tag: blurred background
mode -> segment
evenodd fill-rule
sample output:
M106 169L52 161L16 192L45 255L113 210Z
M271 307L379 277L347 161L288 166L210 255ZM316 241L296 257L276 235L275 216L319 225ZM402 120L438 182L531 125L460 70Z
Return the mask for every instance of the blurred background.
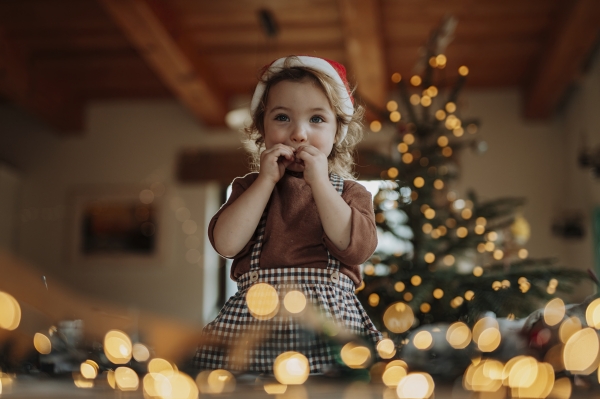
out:
M474 188L482 199L506 196L524 197L528 204L522 211L532 230L527 245L530 257L555 257L572 270L596 270L600 262L599 219L600 189L600 6L596 0L302 0L278 1L258 0L3 0L0 5L0 288L20 302L24 321L15 333L27 337L21 349L26 352L34 331L61 320L84 319L87 330L103 334L108 327L145 332L157 351L169 356L190 348L202 326L213 318L228 294L226 263L213 251L206 237L207 223L223 202L229 182L249 171L240 133L261 67L278 57L294 54L319 56L344 63L358 100L367 108L364 141L359 148L357 173L362 181L381 179L381 169L365 154L389 152L398 128L382 118L380 112L394 95L398 81L420 73L431 60L425 50L436 29L449 30L438 37L440 89L451 89L459 67L468 66L468 75L455 102L465 118L478 118L484 151L464 151L457 160L462 174L451 188L460 196ZM595 291L592 284L583 281L570 300L576 303Z

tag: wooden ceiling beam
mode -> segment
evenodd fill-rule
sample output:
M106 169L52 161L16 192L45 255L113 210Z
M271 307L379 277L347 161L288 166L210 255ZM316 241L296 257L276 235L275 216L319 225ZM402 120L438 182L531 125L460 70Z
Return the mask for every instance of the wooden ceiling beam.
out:
M164 83L185 106L200 120L206 125L215 126L224 126L224 120L227 109L226 104L219 91L214 85L214 80L199 61L194 47L182 38L175 38L169 31L170 21L165 21L164 16L156 12L156 7L145 0L99 0L132 44Z
M81 100L65 82L56 82L40 74L32 74L26 59L19 51L18 47L0 30L0 94L53 129L60 134L69 134L80 133L83 129L83 105Z
M387 92L387 75L384 52L381 11L380 0L338 0L339 9L343 26L345 48L349 69L353 72L357 87L357 91L365 101L381 108L385 107Z
M555 111L562 97L570 85L577 77L581 71L582 64L598 39L600 31L600 2L596 0L575 0L571 2L566 2L568 8L557 15L556 28L549 40L546 48L535 69L529 84L525 88L524 114L526 118L539 119L550 117Z

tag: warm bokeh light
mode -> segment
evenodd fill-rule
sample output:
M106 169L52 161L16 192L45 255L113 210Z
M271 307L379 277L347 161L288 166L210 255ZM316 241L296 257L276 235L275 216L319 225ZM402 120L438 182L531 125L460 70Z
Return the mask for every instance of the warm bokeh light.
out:
M108 359L110 361L115 364L126 364L131 360L132 354L132 344L130 338L124 332L117 330L111 330L104 336L104 352Z
M413 298L413 294L409 292L407 292L403 295L403 299L407 302L410 302Z
M494 249L493 255L494 259L499 260L503 259L504 255L504 252L502 250L498 249L496 249L495 251Z
M251 315L260 320L267 320L273 318L279 310L279 299L278 294L274 287L266 283L258 283L249 288L246 296L246 300L249 311Z
M442 151L442 155L444 155L446 157L450 157L452 155L453 151L451 147L444 147Z
M430 252L425 254L424 259L426 263L433 263L435 260L435 255L432 253Z
M599 353L600 346L597 333L594 329L588 327L574 333L569 339L565 345L563 352L563 360L565 368L573 374L577 374L588 375L598 367Z
M453 129L453 135L456 137L462 137L464 133L464 129L462 127L458 127Z
M476 225L474 229L474 232L479 235L480 235L484 234L485 230L485 227L481 225Z
M112 370L108 370L106 373L106 378L109 385L112 389L116 389L117 387L115 377L115 372Z
M423 177L417 176L413 181L414 186L418 188L419 188L423 187L424 183L424 181Z
M414 143L415 139L414 135L410 133L408 133L403 136L403 140L406 144L410 145Z
M402 161L406 164L410 164L413 160L413 155L410 153L404 153L402 157Z
M444 256L443 261L444 265L448 266L452 266L455 262L455 258L453 255L447 254L449 255Z
M574 316L563 321L559 329L559 334L560 340L565 344L571 336L578 331L582 329L582 324L579 318Z
M528 356L519 356L512 359L507 363L503 372L504 376L508 375L508 386L512 388L524 388L529 387L533 384L537 377L538 371L538 363L535 358ZM513 362L512 360L517 359Z
M432 100L430 96L429 95L425 95L421 98L420 102L423 107L428 107L432 104Z
M139 383L139 379L137 375L131 368L125 367L118 367L115 371L115 378L116 384L119 389L123 391L134 391L138 389Z
M382 125L380 121L375 120L370 123L370 130L375 133L381 131L382 127Z
M473 270L473 275L477 277L480 277L483 273L483 268L480 266L476 266Z
M562 344L558 344L551 347L546 353L543 360L548 363L551 364L555 372L559 372L564 371L563 353L564 345Z
M401 379L407 375L407 372L405 368L400 366L387 367L382 376L382 381L386 386L391 387L397 387Z
M73 377L73 381L75 385L79 388L89 389L94 387L94 381L86 378L80 374L76 374L74 373Z
M422 227L422 231L426 234L430 234L432 232L433 228L433 226L429 223L425 223Z
M473 339L477 344L480 336L486 329L494 329L499 330L499 325L496 319L492 317L483 317L477 321L473 328Z
M428 373L411 373L401 379L397 387L396 393L397 393L399 399L424 399L429 398L432 396L435 386L433 379Z
M368 301L370 306L375 307L379 304L380 299L379 295L375 293L371 293L368 298Z
M464 296L467 301L468 301L472 300L474 296L474 292L470 290L469 290L467 291L466 291Z
M162 374L166 376L172 376L176 371L176 369L171 362L161 358L153 358L148 364L148 372Z
M276 383L265 383L263 387L266 393L270 395L280 395L285 393L287 389L287 385Z
M341 350L341 357L343 362L349 367L355 369L359 369L366 368L369 364L371 357L370 351L367 347L350 342L344 346Z
M502 378L503 364L496 360L484 359L480 361L472 363L465 372L463 376L463 387L467 390L481 393L479 397L482 398L488 398L482 394L485 393L498 393L502 394ZM504 398L504 394L498 397Z
M549 363L537 363L537 374L531 385L524 387L518 387L516 391L517 395L514 395L514 389L512 395L521 398L546 398L552 390L554 383L554 371Z
M294 385L303 384L308 377L310 370L308 360L303 354L296 352L284 352L276 358L273 368L275 377L279 383L287 385Z
M414 346L418 349L422 350L426 350L430 349L433 345L433 337L429 331L420 331L414 336L413 341Z
M439 299L443 298L444 292L442 289L438 288L437 288L433 291L433 294L434 298Z
M405 143L403 142L398 144L397 149L400 153L406 153L408 150L408 145Z
M399 173L398 169L394 167L392 167L388 169L387 173L390 178L393 179L397 177Z
M452 102L448 102L445 107L445 108L448 113L452 113L456 111L456 104Z
M429 209L427 209L424 213L425 218L430 220L434 218L436 214L435 210L431 208Z
M444 182L440 179L436 179L434 182L434 188L438 189L439 190L443 189L444 185Z
M548 302L544 309L544 322L549 326L553 326L559 324L563 319L566 311L564 302L559 298L555 298Z
M143 362L147 361L150 357L150 351L145 345L141 343L137 343L133 345L132 354L134 359L139 362Z
M435 86L430 86L426 91L430 97L435 97L438 95L439 91L437 87Z
M421 77L417 75L415 75L411 77L410 82L413 86L417 86L421 85L422 81Z
M552 389L549 395L550 398L555 399L570 399L572 392L572 385L570 379L566 376L555 381Z
M21 319L21 309L19 304L15 298L11 295L5 292L0 291L0 328L7 330L15 330L19 326Z
M467 76L469 72L469 71L468 67L464 66L465 65L459 67L458 72L461 76Z
M394 284L394 287L395 291L400 292L404 291L405 287L405 285L404 283L399 281Z
M468 234L468 229L465 227L459 227L456 232L456 235L460 238L465 238Z
M600 298L597 298L590 303L586 309L586 321L589 327L592 327L596 329L600 329Z
M236 381L234 376L230 372L226 370L219 369L217 370L211 371L207 378L208 393L218 394L232 392L235 390L236 385Z
M99 368L98 364L92 360L88 360L87 360L80 365L80 372L83 377L87 379L94 379L97 377Z
M382 359L389 359L393 357L396 353L396 350L394 342L390 339L389 338L385 338L378 343L376 348L379 355Z
M409 100L412 105L419 105L420 103L420 96L418 94L415 94L411 95Z
M402 302L398 302L388 307L383 316L383 321L387 329L394 333L402 333L408 331L414 322L414 314L411 307Z
M34 336L33 341L35 349L41 354L45 355L51 353L52 347L52 345L50 339L45 335L41 333L36 333Z
M398 111L394 111L390 113L389 117L391 122L397 122L401 120L401 115Z
M425 302L420 305L420 309L422 313L428 313L431 309L431 305L428 303Z
M449 140L447 136L439 136L437 140L437 144L441 147L445 147L449 144Z
M307 301L305 295L301 291L294 290L287 293L284 298L284 305L285 309L291 313L297 314L301 312L305 309Z
M420 276L416 275L415 275L411 277L411 284L416 287L420 285L422 281L422 278Z
M468 326L464 323L460 322L454 322L448 329L446 333L446 339L451 346L456 349L463 349L467 347L470 343L472 338L471 331Z
M396 72L397 73L393 73L391 79L394 83L399 83L401 80L401 74Z
M391 100L387 102L386 107L389 112L392 112L397 110L398 108L398 103L395 101Z
M445 119L446 117L446 113L445 111L440 109L435 112L435 115L436 119L440 121Z

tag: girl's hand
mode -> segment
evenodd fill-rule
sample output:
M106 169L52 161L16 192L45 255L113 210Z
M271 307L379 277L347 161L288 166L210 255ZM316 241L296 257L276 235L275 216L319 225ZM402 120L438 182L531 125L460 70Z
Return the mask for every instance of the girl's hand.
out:
M296 158L302 161L304 165L304 179L312 188L312 184L329 183L328 161L326 155L315 147L310 145L303 145L298 147L295 154Z
M260 158L260 166L259 177L270 180L274 185L283 177L286 167L290 165L295 160L293 147L282 144L277 144L271 148L263 151Z

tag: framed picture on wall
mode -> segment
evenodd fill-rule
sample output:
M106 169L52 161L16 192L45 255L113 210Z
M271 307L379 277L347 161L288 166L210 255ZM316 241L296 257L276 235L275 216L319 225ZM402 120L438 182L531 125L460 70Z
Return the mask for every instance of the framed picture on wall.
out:
M158 266L162 259L162 246L161 200L152 190L141 187L133 188L94 187L74 189L70 197L69 206L71 216L70 223L70 232L67 242L68 254L72 265L90 267L111 265Z

